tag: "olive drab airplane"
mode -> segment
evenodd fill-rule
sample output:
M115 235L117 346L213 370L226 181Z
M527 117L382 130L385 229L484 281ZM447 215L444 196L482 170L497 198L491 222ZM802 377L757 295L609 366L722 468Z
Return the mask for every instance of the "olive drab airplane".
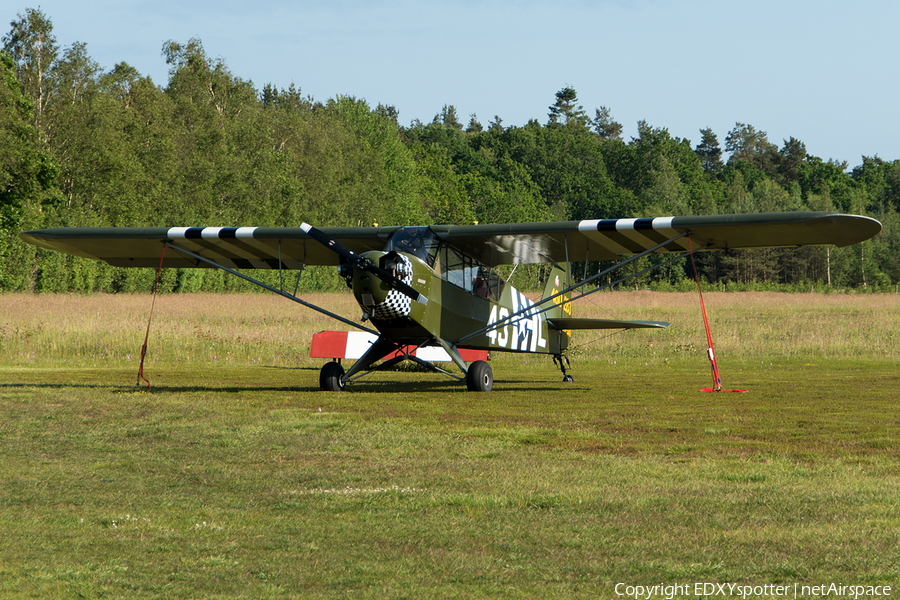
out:
M47 249L104 261L115 267L170 268L219 268L370 334L369 346L346 372L338 357L321 368L320 389L341 392L350 381L408 359L467 383L469 391L490 391L493 386L493 372L486 360L464 361L461 350L547 354L553 357L568 382L566 352L573 329L664 328L667 322L580 319L572 314L572 301L602 288L595 284L618 268L649 254L680 256L687 251L826 245L846 246L867 240L881 232L881 223L868 217L825 212L784 213L613 219L496 225L457 225L319 228L304 224L297 228L231 227L66 228L32 231L19 234L28 242ZM362 311L360 323L309 303L293 293L265 284L240 271L256 269L301 270L308 265L334 265L346 281ZM542 298L535 303L496 274L494 266L542 263L552 266ZM416 355L416 349L440 347L463 374L455 375ZM611 268L573 282L570 262L620 261Z

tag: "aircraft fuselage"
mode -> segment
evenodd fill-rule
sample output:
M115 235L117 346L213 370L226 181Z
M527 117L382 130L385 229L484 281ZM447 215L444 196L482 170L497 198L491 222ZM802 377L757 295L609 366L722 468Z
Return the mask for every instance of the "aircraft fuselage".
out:
M390 271L428 299L425 304L414 301L371 273L357 269L352 273L351 287L357 301L367 317L382 335L398 343L413 345L432 344L439 338L458 347L495 351L559 354L567 346L568 336L547 324L547 313L534 308L534 302L523 293L476 265L455 269L438 257L433 267L417 255L395 251L370 251L361 255L382 268ZM472 337L467 336L496 324L497 326Z

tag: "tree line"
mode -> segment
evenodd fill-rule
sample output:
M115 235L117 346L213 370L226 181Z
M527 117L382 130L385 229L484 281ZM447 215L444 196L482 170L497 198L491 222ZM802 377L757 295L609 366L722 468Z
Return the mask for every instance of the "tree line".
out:
M195 226L218 225L296 226L303 221L325 226L487 223L801 210L834 210L876 217L886 228L877 238L854 247L745 251L697 256L698 274L719 286L769 285L894 291L900 278L900 162L865 156L857 167L810 155L803 142L792 137L779 146L752 125L737 122L721 144L716 133L704 127L696 144L641 121L635 138L622 140L622 128L606 106L589 113L579 103L575 89L568 85L552 96L547 115L521 126L505 126L496 114L485 126L474 113L462 121L454 105L445 105L429 123L400 124L398 109L346 95L319 102L296 88L256 87L230 72L224 60L209 58L198 39L165 42L162 51L169 69L167 85L159 86L123 61L105 72L78 41L62 48L54 37L51 19L38 9L27 9L9 24L0 58L0 290L69 291L134 291L151 289L155 273L115 268L34 248L18 240L20 231L57 226ZM242 287L214 272L174 271L164 274L163 289L225 291ZM695 276L689 259L636 279L632 284L668 289ZM336 276L309 268L300 279L303 289L326 289L337 284ZM648 257L632 267L636 272L654 261ZM577 265L594 273L606 265Z

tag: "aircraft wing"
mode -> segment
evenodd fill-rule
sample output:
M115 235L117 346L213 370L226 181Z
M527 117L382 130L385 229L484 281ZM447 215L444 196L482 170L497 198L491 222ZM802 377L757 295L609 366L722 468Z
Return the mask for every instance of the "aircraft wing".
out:
M115 267L159 267L163 241L169 240L179 247L213 260L227 267L241 269L295 269L305 265L339 265L339 256L297 228L229 227L154 227L150 228L60 228L32 231L19 234L24 240L40 247L60 252L104 261ZM390 234L396 227L351 227L347 228L320 228L324 232L356 253L383 249ZM164 267L175 268L204 267L208 265L170 249L165 252Z
M828 212L786 212L774 213L593 220L546 223L433 227L440 238L472 255L488 265L528 263L560 263L582 261L617 260L624 256L640 253L683 233L690 234L692 247L718 250L772 247L794 247L831 244L841 247L858 243L877 235L881 230L881 223L868 217ZM686 236L664 246L658 253L689 251L689 242Z
M488 265L612 260L642 252L684 233L689 233L693 247L722 250L767 247L792 247L832 244L845 247L868 239L881 232L881 223L868 217L826 212L789 212L781 213L591 220L548 223L529 223L498 225L432 226L438 237ZM62 228L31 231L20 234L24 240L43 248L104 261L116 267L158 267L164 240L178 247L213 260L224 266L241 269L295 269L305 265L338 265L339 255L299 228L231 227L154 227L150 228ZM330 238L343 244L355 253L383 249L389 236L397 227L320 228ZM172 249L165 252L164 267L186 268L207 266L193 258ZM658 252L686 252L690 245L686 236L665 245Z

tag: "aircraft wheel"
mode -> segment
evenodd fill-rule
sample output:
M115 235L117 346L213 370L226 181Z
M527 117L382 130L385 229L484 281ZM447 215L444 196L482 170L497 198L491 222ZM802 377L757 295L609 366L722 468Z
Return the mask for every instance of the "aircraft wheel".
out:
M565 375L563 381L563 382L568 383L572 383L575 381L574 380L573 376L569 375Z
M320 371L320 390L327 391L337 392L345 390L345 384L340 380L346 371L343 368L339 363L332 361L324 365Z
M475 361L469 367L466 376L467 386L469 391L487 392L492 390L493 384L493 376L491 367L486 361Z

